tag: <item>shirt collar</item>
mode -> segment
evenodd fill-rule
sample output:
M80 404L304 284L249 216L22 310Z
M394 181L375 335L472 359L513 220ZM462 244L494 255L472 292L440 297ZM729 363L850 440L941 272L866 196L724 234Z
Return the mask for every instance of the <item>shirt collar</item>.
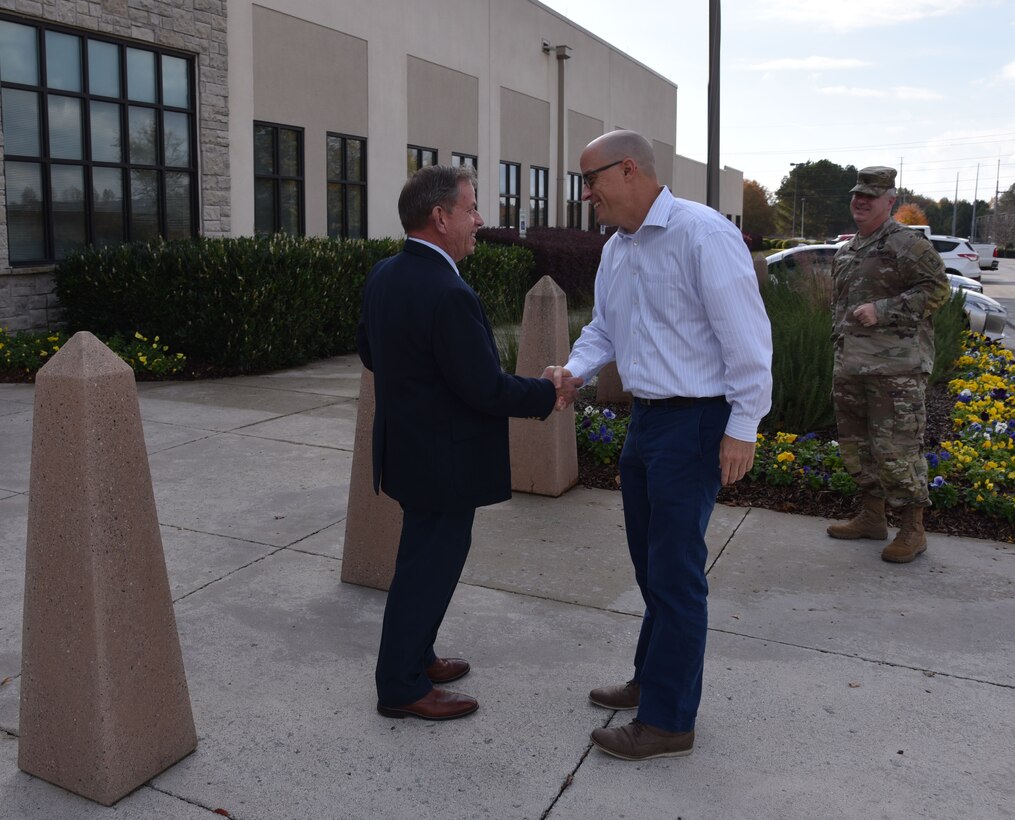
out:
M408 236L407 241L417 242L431 248L441 254L448 262L456 273L461 276L456 264L446 251L433 243L427 241L416 237Z
M663 185L638 230L632 234L619 227L617 233L626 238L632 237L647 226L658 227L666 227L669 219L670 208L673 198L668 186Z

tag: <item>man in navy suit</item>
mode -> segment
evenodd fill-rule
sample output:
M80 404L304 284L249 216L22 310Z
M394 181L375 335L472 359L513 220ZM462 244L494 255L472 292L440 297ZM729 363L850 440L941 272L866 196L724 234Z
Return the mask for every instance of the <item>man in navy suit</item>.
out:
M549 378L524 378L503 373L490 325L476 293L460 277L456 263L475 251L475 233L484 223L477 209L474 171L467 167L430 166L417 171L405 184L398 201L399 217L408 238L401 253L377 263L367 279L356 343L364 366L374 373L376 407L373 432L373 484L402 505L403 522L394 575L388 593L376 672L379 713L389 717L413 716L431 720L455 719L476 711L479 702L469 696L433 687L463 677L471 667L461 658L438 658L433 646L469 551L475 508L511 498L507 417L547 418L556 405L560 410L574 401L581 379L569 379L557 389Z

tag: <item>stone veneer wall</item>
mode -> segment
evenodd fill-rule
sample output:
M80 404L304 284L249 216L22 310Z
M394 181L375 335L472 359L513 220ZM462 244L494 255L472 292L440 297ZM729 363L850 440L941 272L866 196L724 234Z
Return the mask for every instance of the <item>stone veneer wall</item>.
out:
M230 187L228 128L227 47L226 42L227 0L0 0L0 9L34 19L105 34L126 40L172 48L196 54L196 74L198 130L200 234L207 236L230 235L229 191ZM51 268L11 268L9 263L2 133L0 129L0 326L10 330L47 330L59 321L60 312Z

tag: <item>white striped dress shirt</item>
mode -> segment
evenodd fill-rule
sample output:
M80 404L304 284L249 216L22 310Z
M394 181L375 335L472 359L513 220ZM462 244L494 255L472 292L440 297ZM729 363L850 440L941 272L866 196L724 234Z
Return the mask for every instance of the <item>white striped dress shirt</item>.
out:
M759 422L771 407L771 328L759 291L751 257L740 231L714 209L674 197L664 186L638 230L631 234L621 229L605 244L595 283L593 316L574 346L566 368L587 381L605 365L615 359L624 388L641 398L725 396L733 408L725 433L739 440L755 442Z

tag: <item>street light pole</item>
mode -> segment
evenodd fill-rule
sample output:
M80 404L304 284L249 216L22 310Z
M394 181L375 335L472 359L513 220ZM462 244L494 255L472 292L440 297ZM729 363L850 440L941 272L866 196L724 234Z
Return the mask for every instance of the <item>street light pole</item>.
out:
M806 197L802 197L801 223L801 231L800 233L801 237L805 237L805 230L804 226L805 222L806 204Z
M799 178L797 173L790 171L794 176L794 181L795 185L794 190L794 198L792 216L791 238L796 235L796 225L797 197L799 185ZM795 167L806 164L804 163L790 162L791 167Z

